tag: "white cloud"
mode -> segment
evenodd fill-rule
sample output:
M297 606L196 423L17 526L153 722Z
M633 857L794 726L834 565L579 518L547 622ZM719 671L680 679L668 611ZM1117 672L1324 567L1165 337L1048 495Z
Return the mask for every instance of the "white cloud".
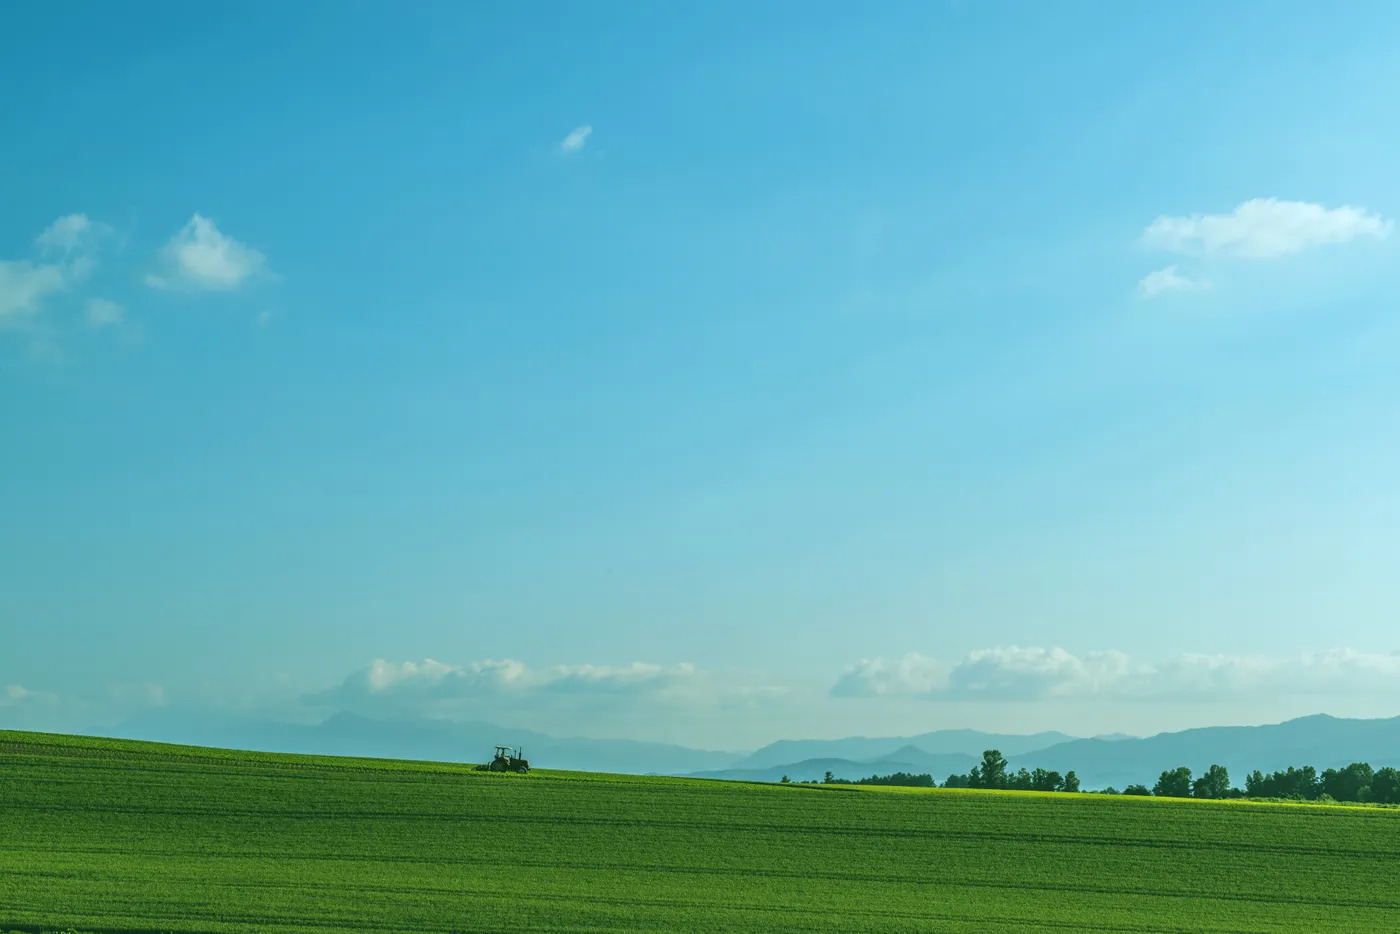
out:
M950 699L1020 700L1048 698L1205 699L1257 695L1400 693L1400 654L1380 654L1338 649L1289 657L1232 655L1184 654L1157 664L1138 663L1120 651L1100 651L1078 656L1063 649L1010 646L976 651L946 670L945 680L930 675L941 667L935 660L915 655L895 664L866 659L844 673L830 692L837 697L895 695Z
M211 219L197 213L170 240L160 251L161 273L146 276L147 284L160 288L199 290L233 290L266 269L266 258L262 253L222 233Z
M123 321L125 313L124 306L117 302L102 298L90 298L86 305L86 319L89 326L96 328L117 324Z
M57 219L35 238L35 247L43 262L29 259L0 260L0 323L33 315L42 310L43 300L52 294L65 291L89 278L96 265L95 255L99 239L111 231L106 225L91 221L85 214L71 214Z
M17 706L39 696L35 692L28 690L19 684L11 684L0 690L0 706Z
M1151 671L1151 683L1141 685L1152 693L1173 696L1208 696L1231 695L1266 686L1287 664L1284 660L1258 656L1235 656L1219 654L1187 653L1160 664Z
M427 658L422 664L407 662L395 664L382 660L375 660L367 669L349 677L353 679L362 678L366 688L372 692L385 690L400 682L412 682L418 680L436 681L455 668Z
M38 310L40 300L46 295L66 289L69 282L61 266L36 264L26 260L0 260L0 322L9 317L30 314Z
M313 706L347 710L371 717L418 717L501 720L535 717L548 723L577 722L585 709L606 716L628 716L660 705L673 710L747 710L768 708L786 694L786 690L760 683L752 673L703 671L690 664L661 664L638 662L617 666L582 664L534 668L514 659L488 659L457 666L433 660L398 662L380 659L357 671L332 688L303 696L303 702Z
M949 679L949 693L963 696L1030 697L1086 695L1112 689L1126 680L1132 673L1131 661L1124 653L1113 651L1091 653L1081 658L1059 648L1049 649L1011 646L975 651L952 669Z
M1389 235L1393 228L1392 221L1358 207L1346 206L1330 209L1319 204L1259 197L1241 204L1230 214L1220 214L1158 217L1143 233L1143 243L1150 248L1185 254L1214 255L1253 259L1264 259L1293 253L1318 245L1347 242L1362 237L1382 238Z
M37 237L35 243L43 252L69 254L81 248L89 248L97 236L110 231L105 225L94 223L84 214L79 213L64 216L57 219Z
M399 693L416 693L443 696L459 696L505 690L524 685L529 672L523 664L513 660L485 660L458 667L427 659L421 663L405 662L397 664L378 659L361 673L352 674L345 684L347 688L361 683L372 694Z
M846 671L829 692L836 697L868 697L888 695L927 695L945 689L948 683L949 667L938 660L911 652L898 661L888 662L878 659L863 659Z
M581 150L586 145L587 141L593 130L592 125L581 125L573 130L560 142L559 147L563 152L575 152Z
M696 675L696 669L688 664L668 666L636 662L626 666L562 665L537 670L511 659L488 659L459 666L449 665L429 658L419 662L392 662L380 659L347 677L339 687L312 697L321 700L349 699L371 697L457 698L545 691L560 693L640 693L665 689Z
M1164 292L1192 290L1204 288L1206 283L1180 274L1176 265L1172 265L1148 274L1138 284L1138 292L1143 299L1150 299Z

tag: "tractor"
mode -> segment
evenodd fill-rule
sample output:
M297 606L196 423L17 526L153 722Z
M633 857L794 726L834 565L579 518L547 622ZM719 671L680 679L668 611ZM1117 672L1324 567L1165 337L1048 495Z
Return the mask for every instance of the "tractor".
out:
M495 755L491 762L486 766L486 771L499 772L507 772L528 773L530 769L530 764L523 756L521 748L498 744L495 748Z

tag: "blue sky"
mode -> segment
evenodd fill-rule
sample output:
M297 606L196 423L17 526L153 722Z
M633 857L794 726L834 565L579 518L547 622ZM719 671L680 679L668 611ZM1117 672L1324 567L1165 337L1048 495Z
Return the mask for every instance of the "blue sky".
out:
M0 724L82 730L164 704L314 719L336 704L376 715L468 716L543 730L734 745L788 736L973 727L1133 732L1314 713L1400 714L1395 547L1398 509L1400 129L1393 118L1400 11L1386 2L1324 10L1308 4L714 4L683 12L669 6L252 3L212 10L163 3L10 9L0 50L0 643Z

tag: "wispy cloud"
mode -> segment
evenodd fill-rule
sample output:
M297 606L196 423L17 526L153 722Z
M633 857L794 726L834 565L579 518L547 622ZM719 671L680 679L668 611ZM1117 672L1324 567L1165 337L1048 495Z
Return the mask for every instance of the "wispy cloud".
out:
M90 298L86 304L85 315L89 327L99 328L121 323L125 315L125 310L123 304L104 298Z
M61 265L37 264L27 260L0 260L0 323L9 318L31 314L37 311L41 301L46 295L64 290L69 282Z
M1151 299L1165 292L1198 290L1207 287L1205 282L1180 274L1178 265L1172 265L1163 269L1152 272L1139 281L1137 288L1140 296L1145 299Z
M29 690L18 684L12 684L0 689L0 707L16 707L23 704L44 702L52 696Z
M847 670L830 690L834 697L908 696L935 699L992 700L1027 700L1048 698L1213 699L1266 694L1290 695L1311 694L1400 693L1400 654L1366 653L1343 648L1294 656L1184 654L1159 663L1139 663L1123 652L1109 650L1077 655L1060 648L1008 646L975 651L953 666L945 666L925 656L911 655L899 661L863 660Z
M214 291L223 291L236 289L250 279L266 271L267 261L262 253L221 232L211 218L195 213L161 250L159 256L160 272L145 277L147 284L159 288Z
M1314 246L1343 243L1364 237L1383 238L1392 232L1393 222L1355 205L1328 209L1317 203L1280 200L1276 198L1257 198L1242 203L1231 213L1159 217L1148 226L1142 237L1145 247L1174 253L1233 257L1247 259L1266 259L1298 252Z
M567 153L575 152L583 149L593 131L593 127L589 125L581 125L570 132L559 144L560 150Z
M58 218L35 239L36 246L46 255L60 254L66 256L78 251L92 250L98 239L112 233L112 229L107 225L92 221L85 213L75 213Z
M92 686L78 693L61 690L52 690L12 683L0 686L0 728L64 732L81 732L116 723L138 711L164 706L167 701L164 689L157 684L108 684L104 686Z
M0 260L0 324L35 315L40 311L46 297L65 291L87 279L96 265L96 255L99 239L112 231L108 226L90 220L85 214L71 214L58 218L34 239L34 257Z

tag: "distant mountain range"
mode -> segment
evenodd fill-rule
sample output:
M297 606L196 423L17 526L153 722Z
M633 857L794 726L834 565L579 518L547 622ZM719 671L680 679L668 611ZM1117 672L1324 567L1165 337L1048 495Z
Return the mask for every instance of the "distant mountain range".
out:
M766 768L813 758L830 758L863 761L888 758L897 751L912 750L926 754L956 754L980 756L984 749L998 748L1008 757L1045 748L1075 739L1058 731L1024 735L991 734L968 729L938 730L916 736L879 738L855 737L832 740L782 740L769 744L736 763L733 767L743 769Z
M1020 756L1007 756L1013 768L1046 768L1062 772L1074 768L1087 789L1141 783L1151 786L1163 770L1186 765L1199 775L1213 763L1227 767L1235 785L1242 787L1246 773L1255 769L1268 772L1293 766L1340 767L1361 760L1377 767L1400 766L1400 717L1385 719L1346 719L1316 714L1274 725L1200 728L1133 739L1086 739L1070 741Z
M942 779L951 773L965 773L978 762L984 749L997 748L1007 755L1026 753L1071 741L1075 738L1056 731L1025 735L988 733L967 729L954 729L900 737L853 737L831 740L781 740L768 745L725 768L693 772L692 776L753 781L778 781L785 775L795 782L823 778L828 770L837 778L852 779L893 772L928 773Z
M1064 773L1074 769L1085 788L1121 787L1138 782L1151 786L1162 771L1186 765L1199 775L1213 763L1227 767L1236 786L1242 786L1246 774L1256 768L1266 772L1310 764L1322 770L1364 760L1376 767L1400 765L1400 718L1360 720L1317 715L1272 725L1239 727L1209 727L1138 738L1117 734L1089 739L1075 739L1052 733L1012 736L963 731L948 731L904 738L773 743L729 769L698 771L697 776L741 780L776 780L786 773L794 782L822 777L828 769L836 777L850 779L895 771L928 772L941 782L950 774L964 774L980 760L981 749L996 748L1006 755L1013 770L1044 768ZM785 751L816 754L784 763L771 761Z
M747 767L742 765L727 769L692 772L689 776L747 781L778 781L785 775L792 781L821 780L828 770L837 778L852 780L876 774L889 774L894 772L929 773L940 781L950 773L966 773L981 757L963 753L930 753L913 746L905 746L883 757L860 761L834 757L820 757L766 767Z
M518 744L538 767L643 774L667 774L754 781L821 779L827 771L846 780L899 771L931 774L940 782L950 775L967 773L985 749L996 748L1006 755L1012 768L1075 770L1086 789L1154 782L1161 772L1184 764L1199 773L1216 762L1227 767L1236 786L1255 768L1268 772L1293 766L1341 767L1355 760L1400 767L1400 718L1359 720L1317 715L1265 726L1199 728L1141 738L1115 734L1081 740L1056 731L1024 735L986 733L973 730L943 730L912 736L778 741L751 753L700 750L678 745L621 739L562 738L485 723L429 720L379 721L341 712L314 726L170 709L149 712L102 733L116 737L265 751L467 762L485 761L496 743Z

